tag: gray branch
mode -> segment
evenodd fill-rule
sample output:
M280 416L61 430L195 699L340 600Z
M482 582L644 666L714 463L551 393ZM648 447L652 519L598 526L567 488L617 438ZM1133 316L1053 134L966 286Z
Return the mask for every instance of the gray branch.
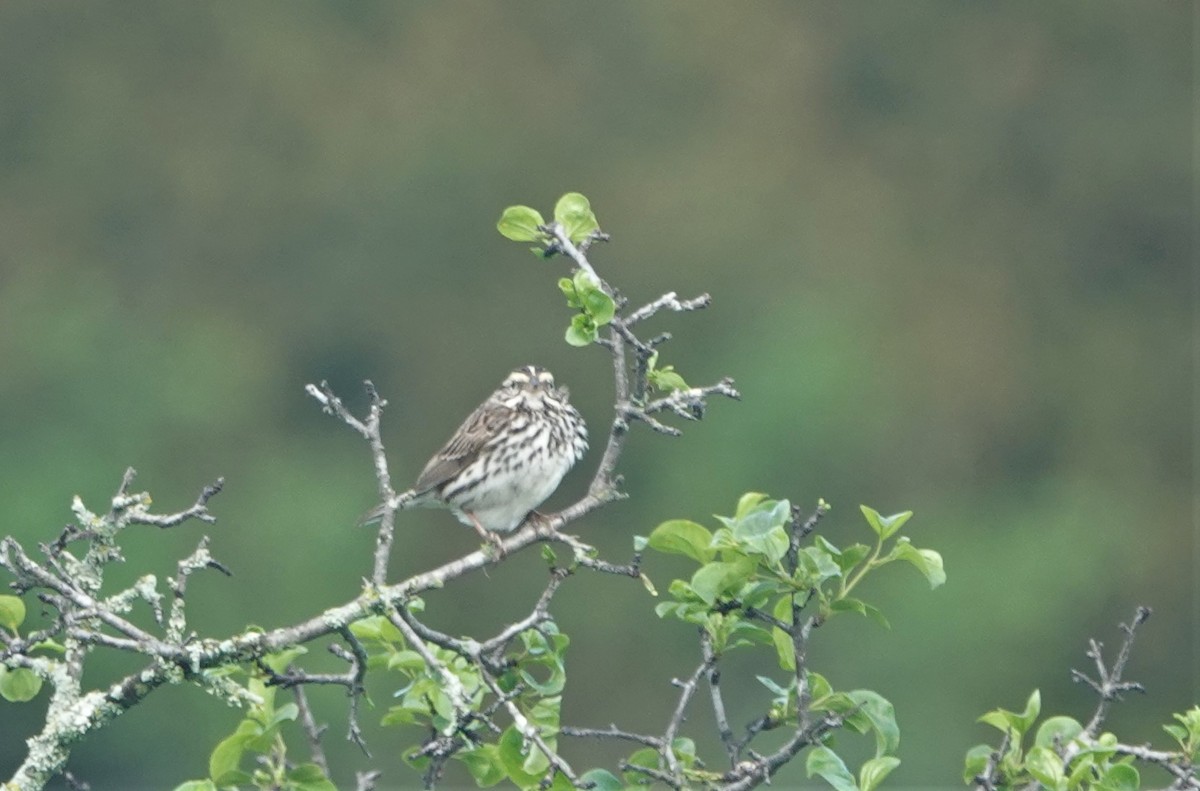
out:
M234 704L259 701L221 669L239 665L260 665L265 656L324 637L339 635L349 648L330 647L351 666L343 674L309 674L294 668L271 677L272 683L294 688L314 762L324 766L320 732L302 689L306 684L339 684L350 691L350 738L362 745L356 719L368 657L348 626L367 616L388 617L452 694L458 679L439 661L433 646L472 658L497 700L494 707L506 709L527 741L545 752L553 769L575 783L578 779L567 762L554 752L509 696L501 694L494 672L508 643L520 634L550 620L550 600L571 571L557 570L530 612L482 643L449 637L421 623L405 609L410 598L493 564L535 543L563 544L574 554L572 566L640 579L640 558L624 566L597 558L594 548L561 531L568 525L622 496L617 468L632 419L665 433L679 433L654 415L674 415L689 421L701 418L709 396L739 397L730 379L705 387L681 390L647 401L649 359L670 336L664 332L644 342L630 328L662 311L685 312L708 306L708 295L681 301L671 292L612 321L600 345L609 350L613 363L614 409L605 444L585 495L559 512L531 519L498 541L500 552L481 549L395 583L388 580L388 562L393 541L395 508L403 504L392 486L380 429L384 401L369 382L364 383L371 402L365 418L354 417L326 382L304 388L321 407L367 441L383 510L367 589L354 598L292 625L268 630L249 630L222 638L202 638L188 631L186 597L190 575L203 568L230 571L211 556L206 536L165 583L170 597L165 603L153 576L146 576L129 588L109 596L101 596L105 566L122 560L116 537L130 524L172 528L192 520L213 523L208 502L223 488L223 479L203 488L193 505L175 513L153 513L149 494L131 491L135 471L127 469L106 513L91 513L77 497L72 507L76 518L36 560L12 537L0 539L0 566L12 573L17 592L34 591L52 609L50 626L23 636L0 634L0 659L6 666L28 668L53 687L44 729L29 741L30 750L10 781L23 791L40 790L53 775L63 772L72 744L115 718L163 684L192 683ZM82 685L84 659L96 647L144 656L147 666L106 688L85 691ZM556 225L547 229L561 252L594 277L624 310L625 301L597 276L586 255L592 243L608 238L598 231L575 246ZM138 627L125 613L142 602L149 606L162 634ZM679 730L685 709L709 663L707 659L679 701L679 715L667 727L668 738ZM462 689L451 695L461 719L493 724L473 711ZM61 637L64 648L61 658L32 654L39 641ZM652 743L664 753L677 783L680 774L668 739ZM377 775L360 775L358 788L373 788ZM646 740L614 729L609 736ZM85 542L86 550L80 558L73 549L76 542Z
M1096 681L1078 670L1072 669L1071 674L1074 681L1088 685L1098 694L1099 700L1096 710L1085 728L1085 733L1092 738L1098 736L1112 702L1121 699L1121 694L1128 691L1145 692L1144 688L1139 682L1122 682L1122 677L1131 652L1137 628L1151 616L1151 609L1139 606L1130 624L1120 626L1126 636L1111 669L1106 668L1102 655L1102 645L1094 639L1090 640L1087 656L1093 659L1096 666L1097 676Z

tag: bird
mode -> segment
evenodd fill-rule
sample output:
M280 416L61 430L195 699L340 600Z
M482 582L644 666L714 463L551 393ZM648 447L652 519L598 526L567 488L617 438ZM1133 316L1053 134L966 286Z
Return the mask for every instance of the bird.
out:
M387 509L419 507L448 508L460 522L473 527L483 539L498 544L497 534L512 532L555 491L565 474L582 458L588 447L586 424L580 413L569 402L568 388L556 386L552 372L533 364L513 369L496 390L471 413L443 447L428 461L412 488L375 507L360 520L361 525L379 521Z

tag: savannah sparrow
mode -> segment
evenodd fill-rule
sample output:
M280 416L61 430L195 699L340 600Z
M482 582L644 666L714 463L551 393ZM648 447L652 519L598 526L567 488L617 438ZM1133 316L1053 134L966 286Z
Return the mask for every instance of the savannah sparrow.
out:
M568 403L568 389L556 387L551 372L532 365L514 369L497 389L462 424L444 447L429 460L412 489L394 498L392 507L448 507L462 523L473 526L485 539L493 532L510 532L523 522L526 516L554 492L564 475L583 455L588 446L585 422L577 410ZM380 505L364 516L363 523L380 520L386 506Z

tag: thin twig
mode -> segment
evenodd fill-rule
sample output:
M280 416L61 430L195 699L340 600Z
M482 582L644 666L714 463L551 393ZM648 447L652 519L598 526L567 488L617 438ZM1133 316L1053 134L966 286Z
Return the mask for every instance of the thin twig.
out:
M1087 655L1094 660L1097 670L1097 680L1093 680L1083 673L1075 669L1071 670L1072 679L1090 686L1099 695L1098 705L1084 732L1093 739L1097 736L1113 701L1120 700L1123 692L1132 691L1145 692L1144 688L1139 682L1122 682L1122 677L1132 649L1138 627L1150 617L1152 611L1146 607L1138 607L1132 620L1128 625L1122 623L1121 628L1126 635L1117 656L1110 669L1105 667L1101 653L1102 645L1095 640L1090 640Z
M976 775L973 781L977 787L989 791L996 791L997 783L1001 781L997 774L1001 762L1007 754L1012 734L1011 729L1006 729L1002 740L998 748L989 755L983 771Z
M568 726L562 726L559 732L564 735L581 738L604 738L628 741L661 750L662 739L658 737L631 732L620 729L614 724L610 724L607 729L591 728Z
M217 518L208 511L207 503L214 496L222 491L225 482L223 477L218 477L213 483L204 487L196 501L190 508L173 514L161 515L151 514L140 511L132 513L129 518L129 523L155 526L161 528L168 528L177 526L190 519L197 519L209 523L215 523ZM123 481L122 492L129 482Z
M311 761L319 767L325 775L329 776L329 766L321 742L322 736L326 728L317 724L309 705L303 685L298 685L293 688L293 693L298 711L298 719L305 734L309 748Z
M713 710L719 736L732 765L736 765L738 758L738 752L733 734L730 727L720 687L720 672L717 666L718 658L713 649L712 639L706 631L702 631L701 636L702 655L705 663L708 667L707 676Z
M681 689L678 701L662 738L660 753L670 775L674 780L673 786L677 788L685 785L677 759L674 754L673 745L678 731L686 716L686 709L697 688L700 679L708 673L716 664L716 656L707 650L702 661L685 682L681 682L676 679L671 682Z

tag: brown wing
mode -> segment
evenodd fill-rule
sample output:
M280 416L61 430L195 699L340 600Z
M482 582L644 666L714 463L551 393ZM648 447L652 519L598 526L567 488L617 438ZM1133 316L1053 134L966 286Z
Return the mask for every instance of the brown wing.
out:
M429 460L413 488L419 494L440 486L453 478L476 459L477 455L490 439L494 437L511 418L512 410L505 406L489 401L479 407L468 417L442 449Z

